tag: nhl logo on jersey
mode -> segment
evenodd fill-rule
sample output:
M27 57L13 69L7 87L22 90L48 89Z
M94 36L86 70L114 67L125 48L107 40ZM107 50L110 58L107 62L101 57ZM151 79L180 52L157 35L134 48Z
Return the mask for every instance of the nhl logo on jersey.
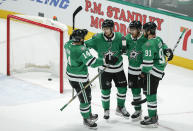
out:
M146 46L150 46L150 43L148 42L147 41Z
M83 47L81 47L81 50L84 51L86 49L83 45Z
M130 58L132 59L136 59L139 54L140 53L134 50L133 49L130 53Z

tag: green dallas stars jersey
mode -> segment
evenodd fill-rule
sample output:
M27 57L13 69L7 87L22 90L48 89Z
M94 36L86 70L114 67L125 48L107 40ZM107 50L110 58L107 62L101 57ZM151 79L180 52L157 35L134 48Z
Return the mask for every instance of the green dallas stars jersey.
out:
M98 57L100 58L104 58L106 55L110 54L118 57L119 58L116 64L114 65L109 65L109 68L106 69L105 72L109 72L114 73L119 72L123 70L123 59L121 55L122 43L122 34L118 32L114 32L114 35L112 39L110 40L109 40L105 37L103 33L99 33L95 35L90 39L86 41L85 42L86 46L90 48L92 48L98 53ZM100 70L102 70L107 66L106 64L104 65L99 67Z
M143 45L142 49L143 53L143 57L142 72L149 73L159 78L162 78L164 74L164 70L166 65L166 60L163 51L165 49L167 49L167 45L163 43L162 39L160 37L156 37L149 40Z
M148 39L144 37L143 33L141 33L139 37L135 40L134 39L131 34L128 34L126 37L127 50L128 62L129 60L128 69L128 73L133 75L137 75L141 74L141 69L140 67L142 63L142 47Z
M80 82L84 82L88 81L88 70L87 66L96 67L100 65L103 65L103 59L97 59L91 55L87 47L83 45L74 45L72 41L68 41L65 45L64 47L66 52L67 62L67 70L66 74L67 74L69 80L74 81Z

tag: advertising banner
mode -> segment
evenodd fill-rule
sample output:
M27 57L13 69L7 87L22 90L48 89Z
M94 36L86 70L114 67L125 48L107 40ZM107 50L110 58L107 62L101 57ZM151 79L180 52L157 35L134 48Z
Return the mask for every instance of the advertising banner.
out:
M78 6L82 6L83 10L77 15L75 22L75 28L85 28L94 33L101 32L101 25L104 19L110 19L114 20L115 24L115 29L113 30L120 32L125 36L128 32L128 26L131 21L135 20L139 20L143 24L150 21L154 21L157 25L157 35L161 37L166 44L171 48L173 48L181 34L184 29L186 29L185 34L181 40L179 46L176 48L175 55L181 57L191 60L193 60L193 35L192 31L193 27L193 21L190 21L170 16L166 14L163 14L127 5L118 3L105 0L8 0L0 0L0 10L7 10L23 14L30 15L42 15L42 13L44 17L52 18L53 16L57 16L58 20L63 23L69 26L72 26L72 15L74 11Z

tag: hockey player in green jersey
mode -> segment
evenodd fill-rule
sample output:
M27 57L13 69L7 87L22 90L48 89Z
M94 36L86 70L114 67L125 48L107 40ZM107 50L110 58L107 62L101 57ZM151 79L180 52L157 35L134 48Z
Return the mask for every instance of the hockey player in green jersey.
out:
M140 21L132 21L129 25L130 32L131 33L126 36L127 50L128 62L129 60L128 69L128 85L132 92L133 97L133 101L137 101L141 100L141 86L139 86L138 77L140 73L141 75L141 69L140 67L142 63L142 47L147 40L146 36L145 38L144 36L142 30L141 32L142 25ZM141 105L135 105L134 108L135 108L135 112L131 115L132 120L137 120L141 119L142 109L141 110Z
M122 53L122 37L121 33L117 32L113 32L114 27L114 23L112 20L106 19L102 24L102 28L103 32L95 35L89 40L85 42L86 46L90 48L92 48L98 53L98 57L101 58L108 56L108 57L117 56L118 60L115 65L111 65L100 75L99 79L102 97L101 95L102 103L102 105L104 109L104 119L109 119L110 109L110 96L112 84L112 80L113 80L118 91L117 94L117 103L116 114L122 116L128 119L130 115L127 111L125 107L125 103L127 88L127 83L125 74L123 68L123 59L121 55ZM105 64L101 66L99 66L99 71L103 70L107 65Z
M84 29L83 30L80 29L74 30L71 36L72 39L66 43L64 47L66 52L67 62L67 71L66 73L69 81L73 89L74 88L78 94L84 87L86 85L89 83L88 73L88 69L87 66L96 67L105 64L111 64L113 65L119 59L114 56L112 56L110 60L108 57L96 59L96 58L92 56L87 48L84 44L84 38L88 31ZM97 128L97 124L95 123L98 118L98 114L92 114L91 111L91 88L89 87L82 91L82 93L78 96L80 103L80 111L83 118L83 122L87 127L92 128Z
M165 45L160 37L156 37L156 31L157 25L153 22L149 22L145 24L144 24L143 28L144 34L148 39L148 40L142 47L142 52L143 62L141 68L142 72L139 76L141 80L140 81L144 84L143 88L144 94L145 94L147 99L148 113L148 117L145 117L143 121L140 122L140 123L142 127L157 127L158 125L157 106L157 90L159 83L159 81L163 78L164 74L164 69L166 65L166 63L165 54L168 58L168 60L171 60L173 56L172 50L168 48L166 44Z

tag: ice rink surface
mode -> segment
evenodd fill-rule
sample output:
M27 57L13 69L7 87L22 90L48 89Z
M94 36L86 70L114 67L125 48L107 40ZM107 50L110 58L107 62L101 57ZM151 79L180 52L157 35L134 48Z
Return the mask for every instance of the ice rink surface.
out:
M31 72L19 74L9 77L5 76L5 72L1 71L0 80L0 131L88 131L89 129L83 126L83 122L79 109L79 103L78 99L75 100L61 112L60 108L71 99L71 89L68 81L64 81L64 94L59 94L58 78L53 77L51 82L47 79L51 77L49 73L41 72L37 73ZM158 90L158 105L159 127L155 129L140 128L139 122L134 122L130 119L125 119L115 115L116 103L116 89L113 83L111 98L110 119L107 121L103 119L103 110L101 102L101 96L98 78L94 83L92 89L92 112L99 114L99 120L97 121L98 127L98 131L139 131L147 131L151 130L158 131L193 131L193 103L193 71L172 65L168 64L165 71L165 77L160 83ZM0 39L0 49L5 45L5 21L0 19ZM130 89L128 89L126 103L126 107L130 114L131 114L135 111L131 105L132 97ZM97 73L97 69L89 69L91 80ZM147 105L143 103L143 116L147 115ZM126 73L127 71L127 58L124 56L124 67ZM0 63L1 67L6 65ZM4 59L0 55L0 60Z

